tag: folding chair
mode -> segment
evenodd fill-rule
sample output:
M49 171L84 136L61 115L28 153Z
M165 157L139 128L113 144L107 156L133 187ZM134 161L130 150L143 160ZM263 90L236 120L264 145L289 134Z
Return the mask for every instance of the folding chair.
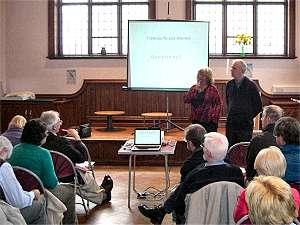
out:
M17 166L13 166L13 168L15 175L17 179L21 185L24 191L32 191L33 189L37 189L39 190L41 194L45 194L45 189L39 177L31 171L25 168Z
M251 142L239 142L230 147L227 154L231 164L244 168L246 168L246 155L248 147L250 143Z
M58 179L66 177L73 176L74 178L74 183L72 183L74 186L74 193L76 196L76 191L78 187L79 195L81 197L82 203L75 203L77 204L81 204L84 208L86 215L88 214L88 209L82 196L83 196L80 188L80 184L79 184L77 179L77 175L73 162L65 155L59 152L55 151L50 151L50 152L54 166L55 172Z

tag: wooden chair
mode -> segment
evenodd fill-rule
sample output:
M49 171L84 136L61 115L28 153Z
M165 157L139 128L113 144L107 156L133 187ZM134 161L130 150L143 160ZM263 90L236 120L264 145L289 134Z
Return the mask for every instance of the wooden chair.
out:
M84 208L86 215L87 215L89 210L86 205L81 191L80 185L78 182L77 175L73 162L65 155L59 152L55 151L50 151L50 152L54 166L55 172L58 179L66 177L74 176L74 182L72 183L74 186L74 192L75 196L76 194L77 189L79 193L78 195L81 197L82 203L75 203L77 204L81 204Z
M246 168L246 156L248 147L250 143L251 142L239 142L230 147L228 151L228 158L231 164L235 165L239 167Z
M32 191L33 189L37 189L39 190L41 194L45 194L45 189L39 177L31 171L25 168L17 166L13 166L13 168L15 175L17 179L21 185L24 191Z

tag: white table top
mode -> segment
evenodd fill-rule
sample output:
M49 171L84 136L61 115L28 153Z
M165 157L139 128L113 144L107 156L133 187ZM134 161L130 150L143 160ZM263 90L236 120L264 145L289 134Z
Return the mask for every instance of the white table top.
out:
M134 143L133 139L129 139L118 151L118 154L121 155L172 155L174 154L177 142L178 141L172 140L164 140L160 150L158 151L151 151L151 149L138 151L132 151L131 148L133 147Z

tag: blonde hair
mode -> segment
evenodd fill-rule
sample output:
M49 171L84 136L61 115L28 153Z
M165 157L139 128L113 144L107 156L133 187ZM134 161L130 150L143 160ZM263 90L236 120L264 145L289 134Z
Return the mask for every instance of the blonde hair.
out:
M286 169L286 161L284 156L280 150L280 149L274 146L270 146L269 148L262 149L258 154L256 157L254 164L254 169L257 171L258 175L274 176L279 177L284 177Z
M199 70L197 76L197 78L198 80L201 75L205 77L208 85L211 84L215 83L214 82L214 80L212 76L214 75L212 75L212 71L211 69L207 67L208 68L203 68Z
M12 128L15 127L20 128L24 128L25 125L27 121L24 117L20 115L17 115L13 117L10 122L8 126L8 128Z
M296 209L291 188L288 184L279 177L269 176L260 176L254 178L247 188L246 193L246 200L249 211L248 212L249 218L252 224L272 224L276 225L281 224L291 224L293 220L297 215Z

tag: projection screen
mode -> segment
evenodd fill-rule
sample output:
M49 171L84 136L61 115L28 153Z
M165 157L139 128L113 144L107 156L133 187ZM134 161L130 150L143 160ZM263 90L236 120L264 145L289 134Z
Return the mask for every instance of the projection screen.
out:
M191 87L196 81L197 72L200 68L207 67L209 62L209 22L197 21L180 21L158 20L130 20L128 23L128 46L127 69L127 81L128 89L137 90L151 90L174 91L185 91Z

